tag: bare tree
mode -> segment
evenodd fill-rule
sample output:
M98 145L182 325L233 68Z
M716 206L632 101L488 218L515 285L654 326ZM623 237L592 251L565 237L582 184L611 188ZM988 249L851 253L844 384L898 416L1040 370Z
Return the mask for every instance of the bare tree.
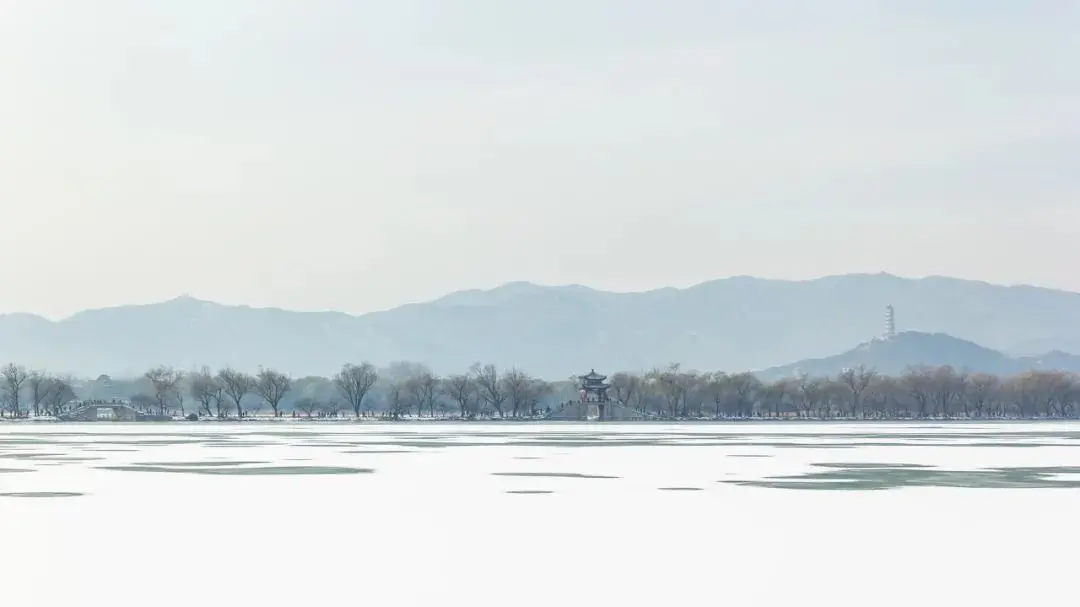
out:
M443 393L457 404L459 408L461 418L465 419L473 416L474 412L473 402L477 395L476 385L471 375L465 374L458 374L446 378L443 383Z
M682 378L681 367L680 363L671 363L666 369L653 369L648 376L655 384L659 393L663 397L667 415L671 417L678 417L685 399L686 383Z
M794 393L795 388L794 381L787 379L782 379L764 386L759 390L760 407L763 412L774 417L780 417L782 409L784 408L787 397Z
M804 373L796 377L796 401L798 404L798 410L802 411L803 416L807 418L811 417L813 409L825 400L828 388L826 379L811 377Z
M40 416L44 405L48 397L48 391L52 385L49 376L42 372L36 371L31 371L27 380L30 393L31 401L32 413L34 417Z
M511 413L512 418L517 418L526 406L529 399L529 391L533 380L528 374L521 370L516 368L511 368L511 370L504 375L503 380L507 399L510 403Z
M838 378L842 385L847 388L849 398L848 405L849 417L854 418L858 415L864 394L869 388L877 372L872 369L868 369L862 365L857 366L859 367L845 369L839 374Z
M488 364L481 367L478 363L473 365L472 372L478 387L478 392L487 405L497 413L500 418L504 418L503 406L507 398L505 383L500 377L496 367L492 364Z
M386 391L386 398L387 410L393 419L398 420L403 416L408 414L409 408L409 404L403 394L402 385L398 382L391 382Z
M679 381L683 383L684 389L681 416L688 418L701 418L705 416L704 405L711 397L709 382L710 374L691 371L680 374Z
M26 368L13 362L0 367L0 379L2 382L4 394L7 404L7 408L11 412L13 417L21 417L22 413L20 397L24 385L28 380L30 375Z
M908 395L917 407L917 417L924 418L928 415L929 407L934 397L934 369L924 366L918 366L907 369L901 377L901 382Z
M68 403L75 400L76 396L73 390L71 380L67 378L55 377L48 378L48 387L45 391L45 403L51 415L58 416L62 413Z
M841 383L831 378L827 377L822 379L824 388L822 395L823 396L821 417L826 418L830 418L835 414L840 416L844 416L844 406L848 401L848 389Z
M151 383L154 399L157 405L158 415L165 416L168 411L169 399L179 395L177 388L183 377L183 373L175 370L171 367L165 366L159 366L146 372L144 376Z
M648 414L650 403L656 398L656 385L646 376L640 378L640 387L628 395L628 406L644 414Z
M759 379L751 373L747 372L743 372L730 376L728 383L736 415L743 418L753 417L753 404L758 392L762 385Z
M284 396L291 388L291 379L283 373L270 369L260 368L255 380L255 390L266 402L272 409L275 418L280 417L279 405Z
M438 379L428 370L422 370L406 380L403 385L405 396L417 411L417 416L421 417L424 410L428 410L433 418L435 405L438 395Z
M190 395L199 405L200 409L206 416L211 417L215 415L213 407L217 406L217 417L223 417L221 408L223 393L222 385L208 367L203 366L200 371L191 375L188 387Z
M227 419L229 415L229 409L230 405L224 391L224 387L220 384L217 385L217 392L214 401L215 412L218 419Z
M624 406L631 407L634 400L643 386L644 381L641 376L624 372L620 372L613 375L610 382L613 395L615 401Z
M1041 409L1043 415L1050 417L1064 417L1071 406L1070 400L1075 396L1076 379L1071 375L1060 371L1053 370L1033 372L1034 378L1033 384L1034 392L1033 399Z
M352 408L356 417L359 418L365 397L374 385L378 379L378 373L372 363L364 362L359 365L349 364L344 365L340 372L334 377L334 382L346 400Z
M712 404L714 419L720 419L723 413L728 393L728 375L722 371L715 372L706 374L702 379L703 383L703 398Z
M965 417L983 418L986 407L995 393L1000 389L1000 382L996 376L983 373L975 373L968 378L963 403Z
M305 413L308 418L310 418L314 412L320 409L320 403L312 397L303 397L296 401L295 405L296 409Z
M949 365L934 368L931 374L932 384L931 392L935 415L942 418L947 418L952 415L956 402L962 399L963 393L967 385L966 373L958 373Z
M173 392L173 397L177 407L180 411L180 416L186 417L185 402L186 392L179 384ZM186 380L186 375L181 380L181 384L185 378Z
M1006 393L1017 409L1019 418L1027 418L1034 417L1036 405L1039 401L1040 379L1037 372L1030 371L1008 379L1004 387Z
M244 410L242 406L242 402L245 396L251 393L255 385L255 378L249 375L228 367L218 371L217 378L221 384L224 394L228 396L236 408L238 419L242 420L244 416Z
M868 404L873 410L873 416L878 418L895 417L899 415L901 406L905 403L904 396L905 390L896 378L882 375L878 375L873 380L867 393L864 397L864 409ZM905 417L907 412L905 408Z

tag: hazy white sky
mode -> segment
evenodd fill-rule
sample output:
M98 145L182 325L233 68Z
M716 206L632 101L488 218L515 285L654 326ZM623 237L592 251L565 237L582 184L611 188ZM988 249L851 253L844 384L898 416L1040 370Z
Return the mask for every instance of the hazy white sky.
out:
M393 0L0 0L0 311L31 311L55 317L88 307L162 300L184 293L228 303L362 312L515 280L633 290L739 275L798 278L857 271L944 275L1080 289L1080 2L1069 0Z

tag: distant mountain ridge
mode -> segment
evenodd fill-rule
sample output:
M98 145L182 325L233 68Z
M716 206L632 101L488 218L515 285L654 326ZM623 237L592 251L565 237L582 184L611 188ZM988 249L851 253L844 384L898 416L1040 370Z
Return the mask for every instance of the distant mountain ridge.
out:
M805 360L761 371L757 374L764 379L774 380L804 373L811 376L835 376L846 368L865 367L886 375L899 375L911 366L950 366L956 369L1007 376L1030 370L1052 370L1080 372L1080 356L1055 351L1039 357L1011 357L997 351L941 333L923 333L910 331L900 333L888 339L876 338L842 353L829 357Z
M297 375L333 373L345 361L369 360L381 365L397 360L422 361L442 374L466 369L475 360L518 367L552 380L584 370L642 370L674 361L699 370L758 370L845 351L883 332L884 305L895 305L899 329L948 334L1009 355L1080 351L1080 294L1028 286L999 286L981 282L939 277L908 279L886 274L849 274L804 281L790 281L739 277L710 281L686 289L667 288L635 293L612 293L578 285L548 287L519 281L489 290L465 290L431 301L358 316L335 312L304 312L214 304L186 296L155 304L88 310L56 322L28 314L0 315L0 360L15 360L30 366L85 376L134 374L159 363L188 369L201 364L252 369L265 364Z

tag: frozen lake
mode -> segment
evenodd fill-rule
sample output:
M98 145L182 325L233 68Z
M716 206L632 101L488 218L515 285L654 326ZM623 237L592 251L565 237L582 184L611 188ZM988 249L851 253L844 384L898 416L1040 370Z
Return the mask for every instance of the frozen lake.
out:
M1075 554L1080 542L1080 425L1064 423L630 424L215 424L52 424L0 423L0 604L16 606L373 605L876 605L1075 605L1078 599Z

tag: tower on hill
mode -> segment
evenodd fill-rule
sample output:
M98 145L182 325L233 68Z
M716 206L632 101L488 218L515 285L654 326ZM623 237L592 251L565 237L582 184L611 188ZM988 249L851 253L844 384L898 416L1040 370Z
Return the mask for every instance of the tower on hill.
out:
M885 331L883 335L883 339L890 339L896 336L895 315L895 308L890 304L886 306L885 317Z

